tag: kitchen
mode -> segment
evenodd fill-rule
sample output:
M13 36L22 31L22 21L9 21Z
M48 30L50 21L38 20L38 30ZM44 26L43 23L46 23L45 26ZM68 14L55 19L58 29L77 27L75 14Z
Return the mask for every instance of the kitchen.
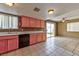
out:
M32 45L37 43L42 42L46 40L46 36L45 32L44 28L45 30L45 21L44 21L40 19L35 18L26 16L19 16L6 13L1 13L0 16L0 28L2 32L0 34L0 39L1 37L0 42L0 54L4 53L17 49Z

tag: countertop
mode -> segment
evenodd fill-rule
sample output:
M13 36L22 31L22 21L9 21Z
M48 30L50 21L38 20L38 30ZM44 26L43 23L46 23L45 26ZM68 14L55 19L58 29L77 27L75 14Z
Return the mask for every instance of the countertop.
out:
M25 31L21 32L0 32L0 36L4 36L13 35L17 35L26 34L37 33L43 33L45 31Z

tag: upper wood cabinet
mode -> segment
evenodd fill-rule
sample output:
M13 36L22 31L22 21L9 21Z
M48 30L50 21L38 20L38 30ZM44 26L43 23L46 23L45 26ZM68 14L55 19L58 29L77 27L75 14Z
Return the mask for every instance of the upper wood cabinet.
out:
M41 28L41 21L37 19L36 20L36 28Z
M29 17L23 16L21 16L20 20L21 18L20 22L21 24L20 23L21 27L30 27L29 21Z
M39 21L41 22L41 28L45 28L45 21L43 20Z
M30 26L31 28L35 28L36 26L36 22L35 18L31 18L30 16Z
M40 20L35 18L25 16L21 16L20 19L20 26L23 28L28 28L26 27L31 28L45 28L45 21L44 20Z

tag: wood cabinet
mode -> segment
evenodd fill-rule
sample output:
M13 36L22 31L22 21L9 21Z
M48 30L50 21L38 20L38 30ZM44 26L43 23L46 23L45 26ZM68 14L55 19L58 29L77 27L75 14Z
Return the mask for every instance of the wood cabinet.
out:
M30 45L37 43L44 41L46 41L46 34L44 33L32 33L34 34L30 34Z
M36 26L36 20L35 19L30 17L30 23L29 21L30 25L30 28L35 28Z
M43 20L39 21L41 22L41 28L45 28L45 21Z
M7 40L0 40L0 54L6 52L7 50L7 45L8 47L7 43Z
M41 24L40 20L36 19L36 28L41 28Z
M46 41L47 37L46 39L46 33L42 33L42 40L45 41Z
M44 20L40 20L35 18L25 16L21 16L20 19L20 27L25 28L45 28L45 21Z
M8 51L13 50L18 48L18 39L16 38L11 38L13 39L8 39Z
M3 53L13 50L18 48L18 36L1 36L0 39L0 54Z
M34 33L32 34L30 34L30 45L37 43L36 42L36 34Z
M46 34L44 33L38 33L37 36L37 42L47 41L46 40Z
M21 16L20 23L21 23L21 27L30 27L29 21L29 17L23 16Z
M37 42L42 42L42 33L37 33Z

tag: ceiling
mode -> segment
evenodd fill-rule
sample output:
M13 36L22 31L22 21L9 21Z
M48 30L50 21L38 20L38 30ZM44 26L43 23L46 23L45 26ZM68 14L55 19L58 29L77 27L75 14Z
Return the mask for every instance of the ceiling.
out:
M46 19L44 20L50 19L48 20L58 21L62 20L62 18L66 17L67 19L78 18L79 16L79 12L78 14L79 10L79 3L19 3L15 4L15 6L11 7L8 8L11 8L11 12L13 9L15 11L16 9L17 14L20 15L25 15L37 18ZM48 14L48 9L54 9L55 10L53 14L51 15ZM36 7L40 8L40 12L35 12L32 10ZM9 6L7 6L3 4L1 5L3 5L7 7ZM1 7L1 6L0 5L0 7Z

